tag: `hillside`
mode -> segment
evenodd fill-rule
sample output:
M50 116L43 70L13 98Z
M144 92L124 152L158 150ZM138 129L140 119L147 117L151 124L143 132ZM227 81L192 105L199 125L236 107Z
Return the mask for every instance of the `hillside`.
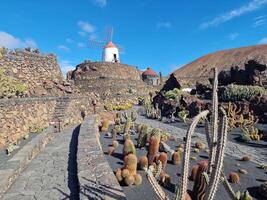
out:
M251 46L238 48L234 49L224 50L213 53L203 56L188 64L176 70L174 73L176 77L190 77L207 76L211 75L210 71L213 67L217 67L219 71L226 69L230 69L232 67L238 66L239 68L244 69L246 63L250 60L254 60L261 64L267 65L267 45L258 45L254 46Z

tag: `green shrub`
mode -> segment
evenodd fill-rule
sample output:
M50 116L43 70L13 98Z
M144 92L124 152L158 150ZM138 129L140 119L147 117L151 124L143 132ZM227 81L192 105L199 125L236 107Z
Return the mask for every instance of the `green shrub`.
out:
M183 94L184 95L185 95L185 91L184 93L183 91L178 89L179 88L174 88L174 89L169 91L165 93L165 98L171 100L176 100L174 101L179 102Z
M224 101L234 101L249 100L251 97L256 96L263 96L261 95L265 94L265 90L263 87L257 86L239 85L234 85L232 84L227 86L220 96L220 99Z
M0 70L0 98L8 97L6 98L8 98L16 96L21 96L25 94L28 90L28 86L15 79L11 77L9 77L4 74L4 70Z

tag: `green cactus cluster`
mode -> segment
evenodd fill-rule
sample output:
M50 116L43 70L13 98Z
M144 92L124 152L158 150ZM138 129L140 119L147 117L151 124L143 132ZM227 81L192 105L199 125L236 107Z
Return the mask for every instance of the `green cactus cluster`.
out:
M27 85L22 83L14 78L8 76L4 74L4 70L0 69L0 98L9 98L17 96L24 96L28 91L28 87Z
M181 121L183 121L183 123L186 123L187 117L189 115L189 111L187 110L183 110L179 112L178 111L178 116Z
M236 101L249 100L251 97L256 96L261 96L266 93L264 88L259 86L241 85L236 85L232 84L227 86L226 85L225 89L220 96L220 99L224 101Z
M173 88L175 89L166 92L165 94L165 98L169 100L173 100L178 103L179 103L183 95L186 95L186 93L181 90L177 89L179 88Z

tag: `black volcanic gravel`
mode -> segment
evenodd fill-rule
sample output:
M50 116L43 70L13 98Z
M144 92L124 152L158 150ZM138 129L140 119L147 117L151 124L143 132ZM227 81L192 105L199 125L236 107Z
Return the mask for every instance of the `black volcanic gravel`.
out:
M238 172L238 169L244 169L248 171L248 174L240 174L240 184L232 184L233 188L237 193L238 190L243 191L247 189L254 198L256 200L263 200L257 193L257 188L262 182L267 180L267 174L264 170L257 168L256 164L252 162L248 162L240 161L235 158L231 156L226 156L224 162L224 171L227 177L230 171ZM144 171L137 171L143 176L143 183L139 186L122 186L123 190L126 195L127 199L132 200L142 199L145 200L158 199L153 189L149 183L145 175ZM118 149L116 149L114 154L110 156L107 154L108 148L112 143L112 139L101 132L100 140L102 147L104 153L109 164L114 171L118 168L123 166L123 159L122 155L123 141L121 136L118 137L119 145ZM171 176L171 180L172 184L169 188L164 188L164 190L168 195L169 197L173 197L175 189L175 185L179 182L181 170L181 165L177 166L170 163L170 154L168 163L166 167L166 172ZM193 148L190 156L198 157L196 161L190 160L190 167L196 164L200 161L209 157L206 152L202 151L198 154L193 152ZM225 190L221 184L216 194L216 200L223 200L230 199L229 195ZM182 140L177 139L174 141L169 141L168 143L173 149L177 149L178 144L182 144ZM137 154L138 158L143 155L147 155L147 150L142 150L137 147ZM193 186L193 182L189 180L189 190L191 190ZM131 138L136 145L136 140L137 136L132 136Z

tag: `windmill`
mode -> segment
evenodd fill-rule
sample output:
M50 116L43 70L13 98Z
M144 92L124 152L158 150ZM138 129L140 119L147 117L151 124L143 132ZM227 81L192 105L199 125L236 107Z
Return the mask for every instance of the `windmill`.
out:
M105 62L114 62L119 63L120 61L119 57L119 53L123 51L122 48L112 42L113 34L113 28L111 27L106 27L105 33L105 37L104 41L100 41L96 40L93 39L89 40L89 47L97 49L102 49L102 61Z

